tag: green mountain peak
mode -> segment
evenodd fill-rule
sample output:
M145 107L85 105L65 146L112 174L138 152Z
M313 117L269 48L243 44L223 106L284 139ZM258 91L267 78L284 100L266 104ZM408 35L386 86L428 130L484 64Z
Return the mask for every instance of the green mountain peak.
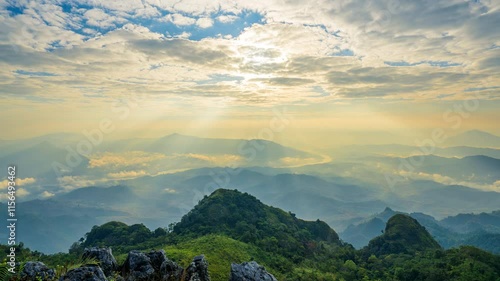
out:
M219 189L208 195L174 227L174 233L185 236L198 237L209 234L222 234L241 241L259 246L270 251L277 251L282 252L289 256L299 256L313 252L322 243L341 245L337 233L324 222L319 220L313 221L306 221L296 218L293 213L265 205L254 196L234 190Z
M389 219L386 225L383 235L377 237L370 241L368 246L364 249L368 252L377 255L408 253L413 253L433 249L441 249L441 247L420 223L415 219L407 215L401 214L396 214Z

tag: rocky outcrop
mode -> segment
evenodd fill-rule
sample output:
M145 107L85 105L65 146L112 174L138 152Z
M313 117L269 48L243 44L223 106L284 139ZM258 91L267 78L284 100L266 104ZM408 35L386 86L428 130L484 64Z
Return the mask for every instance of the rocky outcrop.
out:
M185 281L210 281L210 277L208 271L208 263L205 258L204 255L199 255L201 256L196 256L188 267L186 271L186 276L184 280Z
M148 281L153 279L155 271L151 263L151 259L145 254L139 251L131 251L122 267L122 276L128 281Z
M150 259L152 267L155 270L154 275L154 280L165 281L180 281L183 273L183 268L179 266L174 262L168 259L165 254L164 250L160 250L158 251L151 251L146 254Z
M70 270L70 271L59 279L59 281L107 281L107 279L102 270L99 266L93 265L87 265L74 269Z
M277 279L271 274L266 271L265 268L254 261L247 262L240 264L231 264L231 272L230 281L277 281Z
M25 264L23 269L20 274L20 279L23 281L32 281L47 280L51 280L55 278L55 272L53 269L49 269L44 263L40 262L38 262L30 261Z
M60 278L59 281L105 281L109 276L112 280L123 281L210 281L208 270L208 263L203 255L195 257L192 262L186 270L173 261L168 259L164 250L152 251L145 253L138 251L130 251L123 265L119 268L110 248L94 248L85 248L82 258L92 258L99 261L99 265L94 265L88 264L72 270ZM53 280L55 277L55 271L49 268L40 262L27 262L21 274L21 281L28 281ZM115 274L119 269L121 269L121 274Z
M113 272L118 269L117 263L114 257L110 248L101 248L94 247L90 248L85 248L82 257L83 259L92 258L98 260L100 266L104 273L107 277L112 276Z
M154 269L154 270L159 272L162 264L167 260L164 250L161 250L157 251L151 251L148 253L146 253L146 256L149 257L150 261L151 264Z
M162 277L161 281L181 281L182 276L184 271L184 269L172 261L167 259L167 260L162 263L160 270Z

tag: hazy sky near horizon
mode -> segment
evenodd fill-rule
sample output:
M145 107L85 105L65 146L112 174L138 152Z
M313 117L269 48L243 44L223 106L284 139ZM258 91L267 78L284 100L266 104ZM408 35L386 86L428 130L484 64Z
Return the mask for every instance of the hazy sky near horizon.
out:
M202 1L124 0L120 1L74 0L0 1L0 118L2 122L1 139L15 139L63 131L76 132L98 128L101 120L112 120L117 136L160 136L174 132L213 137L252 137L268 126L277 113L285 111L290 120L281 138L290 139L296 136L303 143L313 142L317 147L328 141L328 135L340 131L387 131L410 132L441 127L453 132L470 129L479 129L499 134L500 106L500 1L412 1L408 0L342 1Z

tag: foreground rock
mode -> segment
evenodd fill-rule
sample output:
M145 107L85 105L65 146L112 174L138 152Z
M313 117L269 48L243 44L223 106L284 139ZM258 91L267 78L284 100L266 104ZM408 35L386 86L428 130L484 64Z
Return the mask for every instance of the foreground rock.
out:
M144 253L137 251L131 251L122 267L122 276L128 281L181 281L184 269L167 258L163 249L158 251L151 251L148 253Z
M101 268L107 277L111 276L118 266L110 248L101 248L94 247L90 248L85 248L82 257L83 259L92 258L98 260Z
M51 280L55 278L55 272L53 269L49 269L44 263L40 262L39 262L30 261L25 264L23 269L20 275L20 279L24 281L32 281L47 280Z
M162 281L181 281L182 276L184 271L184 269L172 261L167 259L167 261L163 262L161 266L160 271L162 274Z
M139 251L131 251L122 267L122 276L128 281L144 281L153 280L155 271L151 263L151 259L145 254Z
M277 281L277 279L271 274L267 272L263 266L261 266L254 261L247 262L240 264L231 264L231 272L230 281Z
M92 265L88 265L86 266L82 266L82 267L71 270L65 275L60 278L59 281L107 281L107 279L102 270L99 266Z
M183 268L178 265L174 262L168 259L165 254L164 250L157 251L151 251L146 254L150 259L151 264L154 270L155 270L154 275L154 280L165 281L180 281L183 273Z
M204 255L199 255L201 256L196 256L188 267L186 271L186 276L185 281L210 281L210 277L208 271L208 263L205 258Z
M145 255L150 259L150 262L154 270L159 272L162 264L166 261L167 261L167 258L163 249L158 251L151 251Z
M117 281L210 281L208 270L208 263L203 255L195 257L192 262L186 270L173 261L168 259L164 250L152 251L145 253L138 251L130 251L123 265L118 266L110 248L98 248L94 247L85 249L81 258L86 259L90 258L98 260L100 265L96 265L88 264L72 270L60 278L59 281L107 281L107 277ZM50 269L41 262L32 262L27 262L22 272L20 280L25 281L50 281L54 280L56 275L54 270ZM120 271L118 276L117 271Z

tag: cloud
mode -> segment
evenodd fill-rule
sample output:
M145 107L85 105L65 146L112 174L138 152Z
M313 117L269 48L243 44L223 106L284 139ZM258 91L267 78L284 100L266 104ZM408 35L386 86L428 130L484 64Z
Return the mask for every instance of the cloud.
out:
M237 18L238 20L238 17L233 15L221 15L217 17L217 20L222 23L226 23L224 24L230 23L236 20Z
M17 198L18 197L25 197L30 194L30 192L23 188L18 188L16 191Z
M410 172L401 170L403 171L399 171L399 174L404 177L416 180L429 180L446 185L457 185L464 186L485 191L491 191L500 192L500 181L497 181L492 184L487 184L475 182L456 180L450 177L438 174L432 174L421 172Z
M146 171L142 170L138 170L140 171L122 171L114 173L109 173L108 176L109 177L113 179L122 179L120 180L126 179L130 179L139 177L147 175Z
M163 190L167 193L173 194L178 193L177 190L176 190L172 188L166 188Z
M157 8L153 6L148 5L141 9L141 8L135 10L135 16L143 18L152 18L157 17L161 15L161 13Z
M85 176L66 176L58 178L59 184L63 190L67 192L78 188L98 185L101 184L108 182L108 179L90 179L89 177Z
M307 79L291 77L274 77L276 78L262 79L254 79L251 81L260 81L271 85L284 86L297 86L314 83L315 81L312 79Z
M116 27L116 24L125 22L125 20L121 18L113 16L105 12L104 10L95 8L93 9L87 10L83 15L84 19L86 20L86 24L94 27L105 28L109 28Z
M55 196L55 194L47 191L43 191L40 195L41 198L49 198Z
M226 10L230 6L232 6L232 3L225 1L198 0L197 0L189 0L185 1L174 2L164 1L165 6L163 7L167 8L167 7L180 12L185 13L192 14L198 16L204 14L209 14L214 13L220 10ZM152 1L153 3L156 1Z
M192 34L188 32L184 32L176 36L177 38L188 39Z
M404 71L398 68L390 67L360 67L352 68L342 71L331 71L326 74L329 84L329 89L345 97L358 98L374 96L394 96L411 98L420 97L435 97L441 94L447 94L460 93L464 91L463 86L459 83L468 81L470 84L481 77L469 74L469 75L450 69L444 70L422 65L413 67ZM447 87L435 87L438 85L447 85Z
M209 163L210 164L218 166L222 166L238 162L242 162L244 160L242 156L238 155L231 154L215 155L210 155L198 154L190 153L188 154L177 154L172 157L175 159L193 159L205 161Z
M61 184L69 188L80 187L83 185L74 182L77 180L84 182L83 186L93 185L99 183L103 183L120 179L126 179L139 177L147 175L155 175L178 170L204 167L211 166L226 166L231 164L243 162L244 159L239 155L228 154L220 155L209 155L192 153L167 155L159 153L151 153L140 151L129 151L131 152L111 153L108 152L91 155L88 167L94 170L86 177L73 177L63 178Z
M350 0L308 2L304 1L201 1L187 0L176 3L165 1L104 1L76 0L70 9L56 1L27 1L18 14L7 11L8 2L1 3L0 38L0 93L23 106L56 104L75 107L89 106L89 94L100 96L92 101L94 107L104 107L114 100L135 92L146 92L148 104L168 103L195 98L192 103L201 104L222 99L234 106L266 106L299 103L304 104L335 103L342 99L435 99L447 94L450 99L463 99L465 90L473 87L490 88L500 85L497 75L500 65L498 60L499 32L499 4L493 1L442 1L378 0L368 3ZM244 77L241 81L214 81L200 85L216 74ZM54 77L13 75L20 69L28 73L54 73ZM311 89L314 85L331 94L316 98ZM498 99L498 94L490 91L485 99Z
M16 195L15 193L16 198L24 198L31 194L30 193L30 192L23 188L18 188L16 191ZM4 194L0 194L0 200L3 202L5 202L9 200L10 195L6 193L2 193Z
M23 185L27 185L32 184L36 182L36 179L34 178L26 178L22 179L21 178L17 179L17 184L21 186Z
M157 40L152 39L148 40L138 40L130 42L130 46L135 50L147 56L151 59L155 60L174 59L181 63L186 63L209 66L228 66L228 64L232 62L236 63L237 59L231 57L232 53L231 50L222 45L218 46L220 48L215 48L211 46L210 42L200 43L187 40L177 39Z
M38 51L45 51L52 48L56 45L62 47L74 46L83 42L83 36L72 31L71 28L77 28L81 25L72 17L62 12L60 7L54 8L54 5L46 5L35 2L31 2L29 6L25 9L23 14L18 15L14 17L4 17L0 23L0 41L11 46L14 51L18 52L25 48L32 49Z
M181 14L168 14L164 19L164 21L171 22L176 25L179 26L183 26L192 25L196 23L196 19L192 18L193 17L188 17Z
M204 29L212 27L214 23L212 19L210 18L200 18L196 20L196 25L199 27Z
M158 161L166 158L165 154L155 153L149 153L141 151L128 151L130 152L118 153L114 153L108 152L94 155L90 158L89 165L90 168L106 168L110 169L126 167L133 166L148 166L152 162Z
M15 180L16 186L17 187L25 186L26 185L30 185L36 182L36 180L37 179L29 177L31 178L18 178ZM9 182L8 180L4 180L0 182L0 189L7 189L8 185L9 186L8 182Z
M306 165L310 165L319 163L322 160L318 158L309 158L289 157L285 157L281 158L277 161L269 164L272 166L277 167L297 167Z

